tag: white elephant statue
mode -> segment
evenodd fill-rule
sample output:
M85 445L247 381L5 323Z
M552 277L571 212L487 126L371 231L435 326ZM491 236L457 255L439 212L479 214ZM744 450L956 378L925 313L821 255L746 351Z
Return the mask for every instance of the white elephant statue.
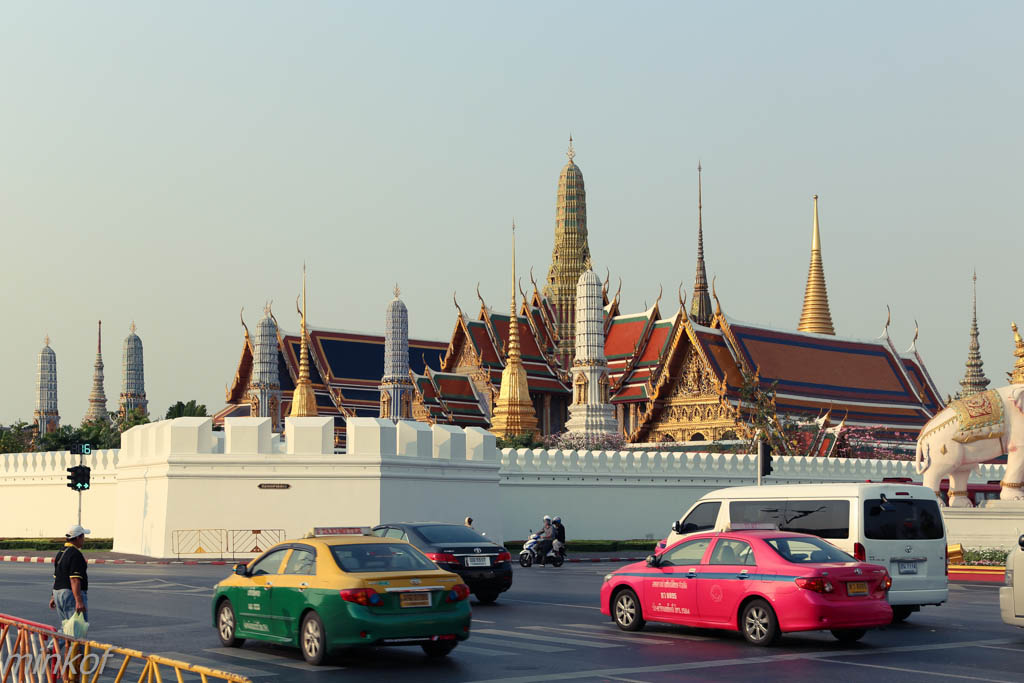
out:
M922 429L917 441L915 464L916 471L923 476L923 483L938 494L942 479L949 476L949 505L955 507L971 507L967 493L969 475L976 465L1007 454L1006 472L1002 481L1001 499L1024 499L1024 395L1024 385L1010 385L956 400L930 420Z

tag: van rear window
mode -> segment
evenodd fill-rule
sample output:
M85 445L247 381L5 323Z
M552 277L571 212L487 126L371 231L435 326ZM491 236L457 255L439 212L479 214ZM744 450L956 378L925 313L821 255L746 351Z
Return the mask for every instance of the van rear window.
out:
M780 530L810 534L821 538L844 539L849 538L850 505L848 500L767 500L763 501L730 501L730 523L773 523L778 525Z
M940 512L936 500L908 499L892 500L868 499L864 503L864 530L866 538L876 540L912 540L941 539L945 535Z

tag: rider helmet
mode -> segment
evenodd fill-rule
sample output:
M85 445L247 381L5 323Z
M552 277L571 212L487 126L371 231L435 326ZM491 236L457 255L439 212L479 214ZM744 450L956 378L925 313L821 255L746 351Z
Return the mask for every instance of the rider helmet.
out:
M548 522L552 521L551 517L548 515L544 515L543 520L543 521Z
M557 516L552 519L553 523L561 523L561 519L560 516Z

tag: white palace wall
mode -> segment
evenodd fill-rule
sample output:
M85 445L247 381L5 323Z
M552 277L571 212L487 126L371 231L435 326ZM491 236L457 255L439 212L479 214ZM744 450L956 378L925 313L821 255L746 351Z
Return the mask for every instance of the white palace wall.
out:
M122 435L122 449L94 452L83 461L92 468L92 488L83 495L83 524L97 537L113 537L116 551L163 557L173 556L173 532L198 529L233 530L282 529L288 537L300 536L316 525L371 525L389 521L460 521L472 515L477 529L498 540L524 538L529 529L537 529L544 514L562 515L571 539L663 538L673 521L701 495L717 488L756 483L755 456L743 454L526 450L496 450L494 436L481 429L362 418L348 419L348 451L335 453L331 418L288 418L284 436L271 433L269 418L228 418L223 432L213 432L210 418L181 418L138 426ZM65 453L0 454L0 537L59 536L77 519L77 495L66 487L66 469L79 460ZM912 462L776 456L769 484L880 480L886 477L915 477ZM982 482L1002 478L1004 465L982 465L971 479ZM949 517L951 542L969 542L954 539L954 522Z

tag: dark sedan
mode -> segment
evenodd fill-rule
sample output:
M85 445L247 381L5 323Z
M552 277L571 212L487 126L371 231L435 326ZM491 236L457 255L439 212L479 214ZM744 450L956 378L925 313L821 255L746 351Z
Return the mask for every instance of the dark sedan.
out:
M407 541L423 552L442 569L458 574L474 594L479 602L485 604L494 602L501 592L507 591L512 586L512 566L510 552L473 529L463 525L434 522L413 523L389 523L373 527L372 534L379 537L395 538Z

